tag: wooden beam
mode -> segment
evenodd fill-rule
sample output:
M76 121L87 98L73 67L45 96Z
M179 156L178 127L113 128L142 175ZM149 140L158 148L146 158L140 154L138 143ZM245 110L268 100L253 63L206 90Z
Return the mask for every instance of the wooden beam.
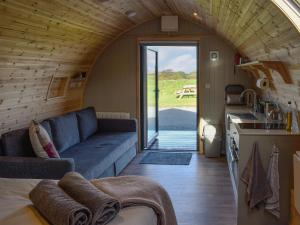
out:
M275 87L273 82L272 71L273 70L277 71L281 76L283 80L286 84L291 84L293 83L289 72L286 68L283 62L279 61L255 61L251 62L238 65L236 66L245 70L251 71L255 78L257 79L259 78L257 70L261 71L266 77L269 80L271 89L275 90Z
M281 76L283 78L284 82L288 84L292 84L293 82L290 75L289 71L286 68L283 62L277 61L262 61L264 67L277 71Z

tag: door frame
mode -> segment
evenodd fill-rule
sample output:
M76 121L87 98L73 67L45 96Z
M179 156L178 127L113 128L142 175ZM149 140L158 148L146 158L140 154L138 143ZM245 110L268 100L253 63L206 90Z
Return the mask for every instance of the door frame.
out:
M143 89L142 88L140 92L141 100L141 104L140 108L141 112L141 124L140 122L141 130L141 147L146 147L150 142L149 147L153 144L155 140L158 135L159 130L158 117L158 101L159 97L158 80L158 52L154 50L146 48L149 46L146 44L140 44L139 48L141 52L145 53L140 55L140 61L142 66L140 68L141 83L140 84L142 87L147 86L148 82L147 73L147 71L145 75L145 72L147 69L143 63L145 62L145 58L144 58L147 53L148 50L154 52L155 54L155 59L156 63L155 68L155 121L156 133L152 139L148 141L148 135L149 134L145 132L146 128L148 133L148 128L149 127L145 127L146 123L145 124L145 119L148 119L148 110L146 110L146 108L148 109L148 104L147 99L145 95L148 91Z
M141 96L143 84L142 85L141 62L141 54L140 48L141 44L164 45L180 45L187 46L192 44L197 47L197 102L197 149L202 155L204 152L203 144L200 137L202 136L204 123L203 115L204 113L204 95L205 91L202 86L204 86L205 78L203 66L201 66L201 60L205 57L200 47L202 37L193 35L181 36L155 35L157 36L151 36L139 37L136 39L137 57L136 80L136 84L137 88L136 93L137 98L136 101L136 106L138 125L138 149L140 152L144 150L142 147L142 142L143 134L142 129L143 123L142 119L143 117L142 112L142 108L141 100L144 96Z

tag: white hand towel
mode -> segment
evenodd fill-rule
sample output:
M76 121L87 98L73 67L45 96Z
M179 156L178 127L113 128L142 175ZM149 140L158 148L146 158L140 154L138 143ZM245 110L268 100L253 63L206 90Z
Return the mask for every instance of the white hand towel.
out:
M279 189L280 191L279 174L279 168L278 164L279 152L278 148L274 144L273 148L272 153L270 157L267 175L267 178L272 190L272 196L266 199L265 204L265 209L276 217L280 219L280 196Z

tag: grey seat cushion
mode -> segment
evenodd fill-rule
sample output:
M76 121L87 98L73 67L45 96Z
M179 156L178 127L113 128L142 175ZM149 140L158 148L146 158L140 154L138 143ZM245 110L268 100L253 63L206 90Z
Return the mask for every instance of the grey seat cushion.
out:
M98 133L89 138L85 141L72 147L60 154L62 158L73 158L75 162L75 170L81 174L88 179L97 178L119 158L127 151L136 144L137 140L137 134L134 132L121 132L119 133Z
M80 136L80 140L83 141L87 139L89 137L94 134L98 131L98 123L95 110L93 107L90 107L86 108L77 112L76 112L78 123L78 127Z
M18 129L20 130L16 130L3 134L1 138L2 140L2 152L4 156L21 156L30 157L35 156L34 151L33 151L29 136L29 130L27 129Z
M49 119L51 127L53 141L55 145L56 148L60 153L74 145L80 142L80 138L79 135L77 118L75 113L71 113L58 117L50 119Z

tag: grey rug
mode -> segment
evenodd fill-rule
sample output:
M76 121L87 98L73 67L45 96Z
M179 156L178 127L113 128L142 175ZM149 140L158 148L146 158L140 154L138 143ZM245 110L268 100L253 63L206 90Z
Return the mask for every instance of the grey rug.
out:
M142 159L140 162L140 164L150 164L169 165L189 165L192 157L192 153L181 153L163 152L148 152Z

